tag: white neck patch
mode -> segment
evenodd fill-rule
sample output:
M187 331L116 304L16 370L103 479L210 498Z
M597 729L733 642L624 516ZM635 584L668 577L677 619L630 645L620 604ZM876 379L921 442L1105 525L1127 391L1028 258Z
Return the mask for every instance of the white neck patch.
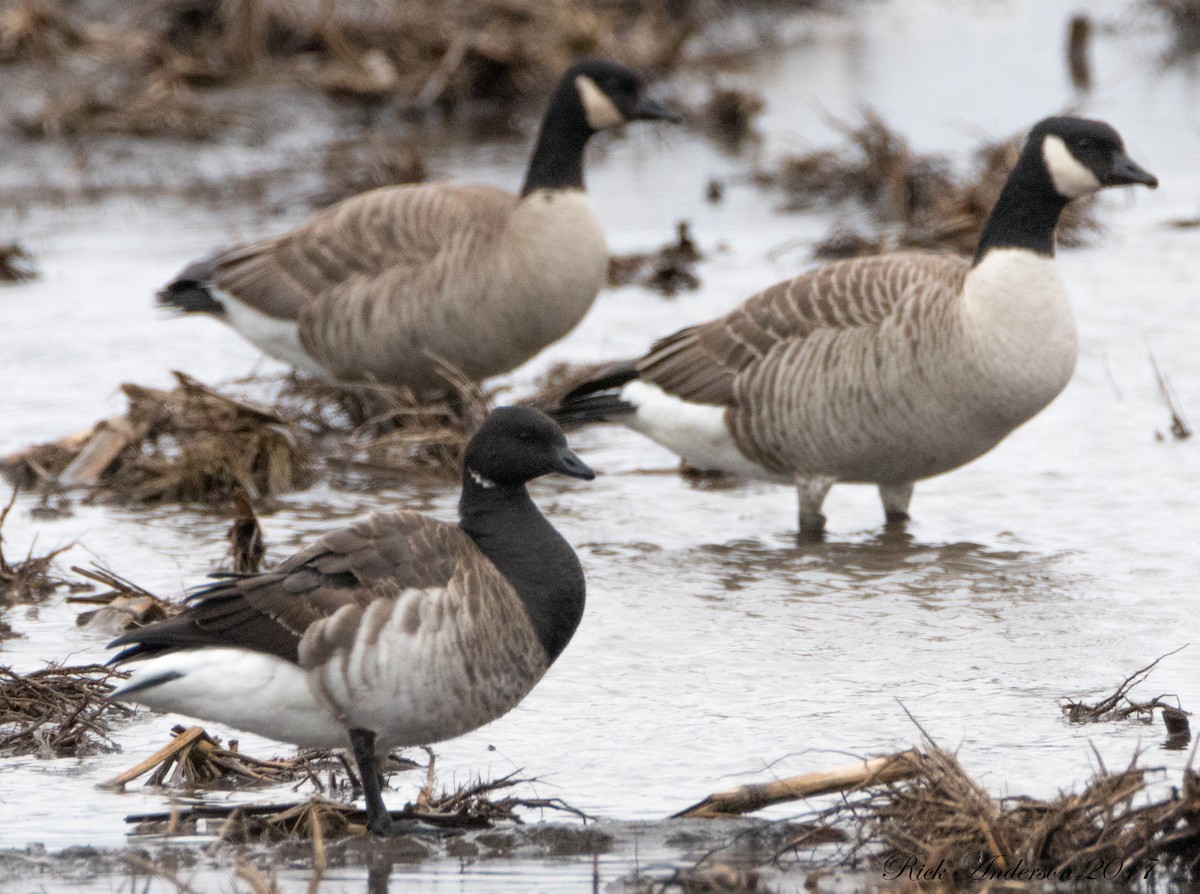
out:
M492 489L496 487L496 484L492 481L484 477L472 469L468 467L467 471L472 480L479 486L485 489Z
M1073 199L1098 191L1102 185L1091 170L1076 159L1060 137L1052 134L1044 138L1042 146L1042 155L1056 190L1063 197Z
M599 131L616 126L625 122L625 118L612 101L597 85L591 78L585 75L578 75L574 83L584 109L588 124L594 130Z

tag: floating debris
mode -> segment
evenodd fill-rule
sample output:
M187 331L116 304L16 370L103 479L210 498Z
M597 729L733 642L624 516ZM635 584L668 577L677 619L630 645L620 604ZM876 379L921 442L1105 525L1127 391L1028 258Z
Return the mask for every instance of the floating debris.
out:
M142 775L150 774L145 784L153 786L184 787L191 789L220 788L224 789L305 781L311 781L322 791L327 783L334 790L351 788L350 784L335 780L335 772L349 774L348 764L329 751L308 751L288 759L259 759L240 752L236 741L231 741L229 748L222 747L219 738L211 736L201 727L172 727L172 741L138 764L102 784L104 788L121 789Z
M176 615L183 611L183 605L165 600L110 570L94 564L90 569L72 565L71 571L110 590L105 592L80 597L76 596L68 597L67 603L101 606L93 610L81 613L75 620L78 626L103 630L114 635Z
M108 737L111 722L133 715L132 709L108 699L108 695L116 688L111 681L125 679L129 674L101 665L66 667L51 665L45 669L22 675L0 665L0 755L9 756L35 754L41 757L80 757L95 753L120 751L119 746Z
M910 781L890 786L869 797L840 805L826 813L867 825L858 847L875 844L883 862L899 853L919 855L923 865L954 867L955 881L1021 880L1044 879L1064 881L1083 878L1099 866L1110 867L1121 880L1140 881L1147 873L1194 872L1200 865L1200 775L1185 769L1181 787L1162 800L1149 800L1145 791L1147 771L1132 765L1116 774L1101 769L1080 793L1064 793L1051 801L1020 797L993 798L950 754L931 744L916 760L917 777Z
M613 287L635 284L658 292L667 297L672 297L681 291L699 289L700 281L694 270L696 263L703 258L690 233L690 227L687 221L680 221L677 225L677 240L653 252L610 256L608 272L608 286Z
M33 258L23 247L15 243L0 243L0 282L7 283L16 283L28 281L36 277L37 272L33 264Z
M12 563L5 556L3 546L4 540L2 532L3 526L16 502L18 492L15 488L9 501L0 512L0 608L21 604L38 603L62 587L77 589L78 585L54 575L51 571L53 560L62 553L71 548L73 543L41 556L34 556L32 544L24 561ZM0 632L0 639L5 638Z
M456 0L439 6L436 17L423 2L378 3L371 0L260 0L236 3L181 3L176 0L141 0L135 15L124 15L124 3L62 6L49 0L26 0L0 15L0 60L43 68L54 93L34 119L18 122L27 134L51 137L112 132L197 139L212 136L238 120L228 113L229 91L202 93L196 88L279 85L333 95L337 100L417 111L473 100L508 101L540 93L573 61L582 56L608 56L646 71L663 72L678 64L686 41L723 12L702 0L683 0L668 7L589 0L537 3L508 0Z
M267 496L294 490L311 482L315 475L305 436L295 423L278 412L224 395L179 371L174 373L178 386L170 391L129 384L121 386L130 406L125 415L100 422L89 432L25 450L0 460L0 468L11 481L53 489L77 487L99 489L112 498L137 502L168 501L224 502L239 493Z
M1147 702L1135 702L1127 697L1132 688L1146 679L1156 665L1164 659L1181 651L1184 646L1163 655L1127 677L1114 692L1097 702L1091 704L1067 699L1060 706L1069 723L1090 723L1119 721L1134 717L1145 722L1151 722L1155 708L1164 711L1168 708L1174 712L1173 716L1184 715L1183 726L1187 726L1186 715L1178 705L1170 706L1163 701L1170 696L1160 695ZM1171 725L1163 716L1169 732Z
M214 834L221 840L239 843L273 842L295 837L310 838L317 828L323 839L366 834L366 811L321 797L314 797L304 802L269 805L198 805L169 812L126 816L126 822L136 824L132 834L175 835ZM418 820L433 827L458 830L490 828L497 821L521 822L516 812L520 808L562 810L584 818L588 817L558 799L525 799L510 795L495 801L489 797L492 793L535 781L517 778L515 773L493 781L477 781L454 791L437 796L421 806L407 804L403 810L389 812L395 820Z
M976 151L976 170L970 178L961 182L953 178L948 161L942 156L913 153L905 139L871 110L865 110L859 123L834 122L847 140L840 149L823 149L785 158L773 173L759 173L758 182L779 187L788 198L786 207L794 210L855 200L869 209L880 232L868 235L840 227L818 245L818 257L851 257L856 250L868 255L900 248L944 249L968 255L974 252L985 222L1023 146L1023 136L985 145ZM1057 231L1059 245L1081 245L1100 229L1094 215L1094 201L1090 198L1071 203L1064 211Z
M755 120L765 108L765 103L760 93L734 88L711 85L709 95L698 115L706 135L729 153L739 153L748 141L756 141L761 138L755 129Z

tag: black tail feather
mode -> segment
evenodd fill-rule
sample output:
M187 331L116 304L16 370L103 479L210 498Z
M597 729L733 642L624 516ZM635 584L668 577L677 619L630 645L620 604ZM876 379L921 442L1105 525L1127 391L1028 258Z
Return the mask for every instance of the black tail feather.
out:
M549 409L547 413L561 425L575 425L609 420L634 411L636 407L620 398L619 389L625 384L638 378L639 374L633 362L624 362L608 367L600 372L593 378L577 386L565 395L557 407Z
M191 264L183 270L177 278L162 288L156 295L156 302L161 306L173 308L185 313L207 313L223 317L225 310L224 306L213 295L208 284L213 272L213 264L211 258Z

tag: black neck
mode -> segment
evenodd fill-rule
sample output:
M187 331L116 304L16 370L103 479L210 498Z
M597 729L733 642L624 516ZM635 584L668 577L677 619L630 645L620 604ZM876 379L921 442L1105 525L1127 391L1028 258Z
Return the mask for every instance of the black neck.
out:
M523 197L539 189L584 189L583 157L586 144L593 132L587 121L574 84L565 80L556 91L550 102L543 120L521 193Z
M480 485L468 472L465 476L460 506L460 526L516 590L551 662L555 660L570 640L582 617L585 599L585 586L582 568L573 550L532 502L524 486L510 487Z
M1060 215L1068 200L1058 193L1042 160L1040 144L1029 144L1025 149L1006 182L983 230L973 264L978 264L991 248L1018 248L1030 250L1048 257L1053 257L1055 252L1055 231Z

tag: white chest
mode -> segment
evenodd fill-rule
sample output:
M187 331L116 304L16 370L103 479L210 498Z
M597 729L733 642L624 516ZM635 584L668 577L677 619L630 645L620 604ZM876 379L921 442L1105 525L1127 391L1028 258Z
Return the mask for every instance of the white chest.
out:
M522 200L515 211L507 233L506 274L512 288L548 300L568 314L577 314L575 321L588 309L605 280L608 258L606 240L586 194L581 190L547 190L536 192Z
M1032 416L1064 388L1074 369L1077 355L1076 327L1066 291L1054 259L1019 249L994 249L967 275L963 297L963 322L970 359L983 377L980 386L1016 416Z

